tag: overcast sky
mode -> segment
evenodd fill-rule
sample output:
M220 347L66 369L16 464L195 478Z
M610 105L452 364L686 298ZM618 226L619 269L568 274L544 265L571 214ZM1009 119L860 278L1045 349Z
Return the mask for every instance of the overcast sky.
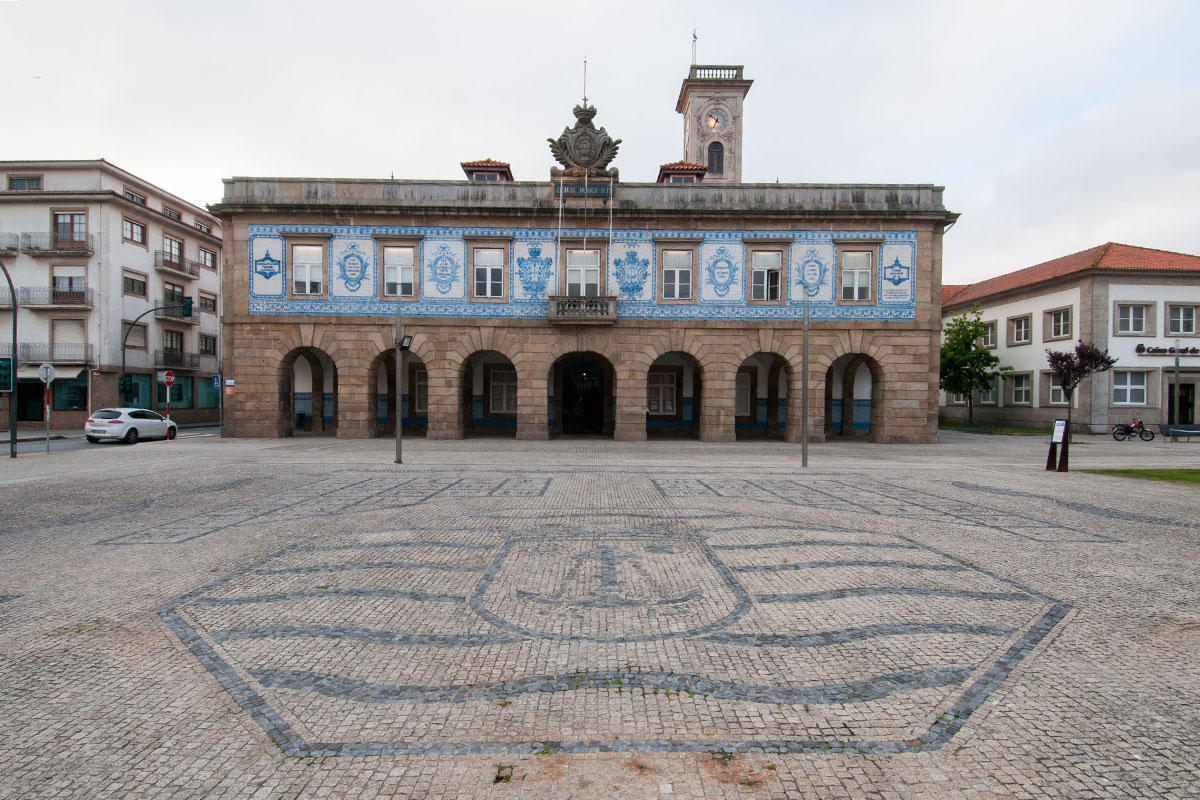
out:
M598 109L596 123L623 141L616 163L624 181L654 181L659 164L682 157L682 119L673 108L691 60L692 30L698 31L698 64L743 64L754 84L744 106L744 181L933 183L945 186L946 205L963 216L945 238L944 282L971 282L1111 241L1200 255L1200 2L1108 1L696 2L641 0L634 2L422 2L198 0L0 0L1 160L103 158L197 204L217 202L224 176L294 176L459 179L460 161L491 157L510 162L517 180L547 180L553 161L545 140L572 123L571 107L582 98L582 59L588 57L588 98Z

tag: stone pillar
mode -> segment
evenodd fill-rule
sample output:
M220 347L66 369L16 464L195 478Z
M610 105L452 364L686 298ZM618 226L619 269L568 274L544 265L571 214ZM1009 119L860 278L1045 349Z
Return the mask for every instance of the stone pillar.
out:
M548 415L548 383L547 370L544 364L539 362L535 364L523 364L517 369L518 379L517 430L516 438L520 440L549 440Z
M445 363L426 364L428 379L428 426L427 439L462 439L464 435L463 423L461 374L458 369Z
M335 410L337 422L336 437L349 439L370 438L374 433L376 412L375 407L376 393L375 386L368 382L369 375L367 370L360 367L354 368L344 365L336 374L334 389L336 394Z
M735 423L736 365L715 365L704 365L705 378L701 400L699 439L706 442L731 442L736 440Z
M789 378L787 424L785 431L785 442L801 443L802 425L808 425L808 439L809 443L825 441L825 417L825 374L819 367L815 368L810 360L808 384L808 420L803 419L801 398L802 392L802 372L797 368Z
M647 439L646 427L647 371L643 369L620 369L615 371L616 383L616 413L614 429L614 439L620 441L643 441Z

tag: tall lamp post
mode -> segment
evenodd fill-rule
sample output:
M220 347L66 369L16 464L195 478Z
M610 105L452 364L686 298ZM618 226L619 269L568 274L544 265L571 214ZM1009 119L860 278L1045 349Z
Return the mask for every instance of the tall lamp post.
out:
M395 391L396 429L395 433L396 447L394 463L402 465L402 430L403 422L402 383L403 352L408 350L411 345L412 337L403 335L402 330L402 307L400 301L397 301L396 316L395 351Z
M0 269L3 273L9 289L13 315L10 372L11 389L9 396L10 458L17 458L17 385L19 370L17 329L18 301L14 286L7 268L0 261Z

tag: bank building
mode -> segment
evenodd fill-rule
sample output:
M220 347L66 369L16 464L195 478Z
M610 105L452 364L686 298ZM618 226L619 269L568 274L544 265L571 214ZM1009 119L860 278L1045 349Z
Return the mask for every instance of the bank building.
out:
M620 146L586 98L547 148L548 173L539 181L515 181L507 163L490 159L463 162L465 180L226 178L223 200L210 209L222 220L225 251L223 341L226 435L271 438L321 432L351 439L393 435L399 418L407 435L423 433L433 439L497 434L527 439L588 435L634 441L670 436L720 442L756 436L799 442L804 425L811 440L858 436L884 443L935 441L937 428L942 235L958 216L944 208L939 185L742 183L743 107L751 85L740 66L693 65L681 85L676 111L686 118L682 158L663 164L655 182L626 181L615 166ZM802 371L807 336L808 371Z

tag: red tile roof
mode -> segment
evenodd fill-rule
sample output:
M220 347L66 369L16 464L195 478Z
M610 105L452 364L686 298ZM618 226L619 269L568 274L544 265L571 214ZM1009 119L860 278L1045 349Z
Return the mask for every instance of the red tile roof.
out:
M951 301L955 295L962 291L968 285L964 284L943 284L942 289L942 305L945 305Z
M511 166L510 163L494 160L489 157L481 160L464 162L460 162L460 166L464 168L507 168Z
M661 165L659 170L684 171L707 171L706 165L681 160L676 162Z
M1110 242L1096 247L969 285L948 298L943 286L943 305L950 304L956 306L1087 271L1141 271L1200 272L1200 256L1196 256L1132 246Z

